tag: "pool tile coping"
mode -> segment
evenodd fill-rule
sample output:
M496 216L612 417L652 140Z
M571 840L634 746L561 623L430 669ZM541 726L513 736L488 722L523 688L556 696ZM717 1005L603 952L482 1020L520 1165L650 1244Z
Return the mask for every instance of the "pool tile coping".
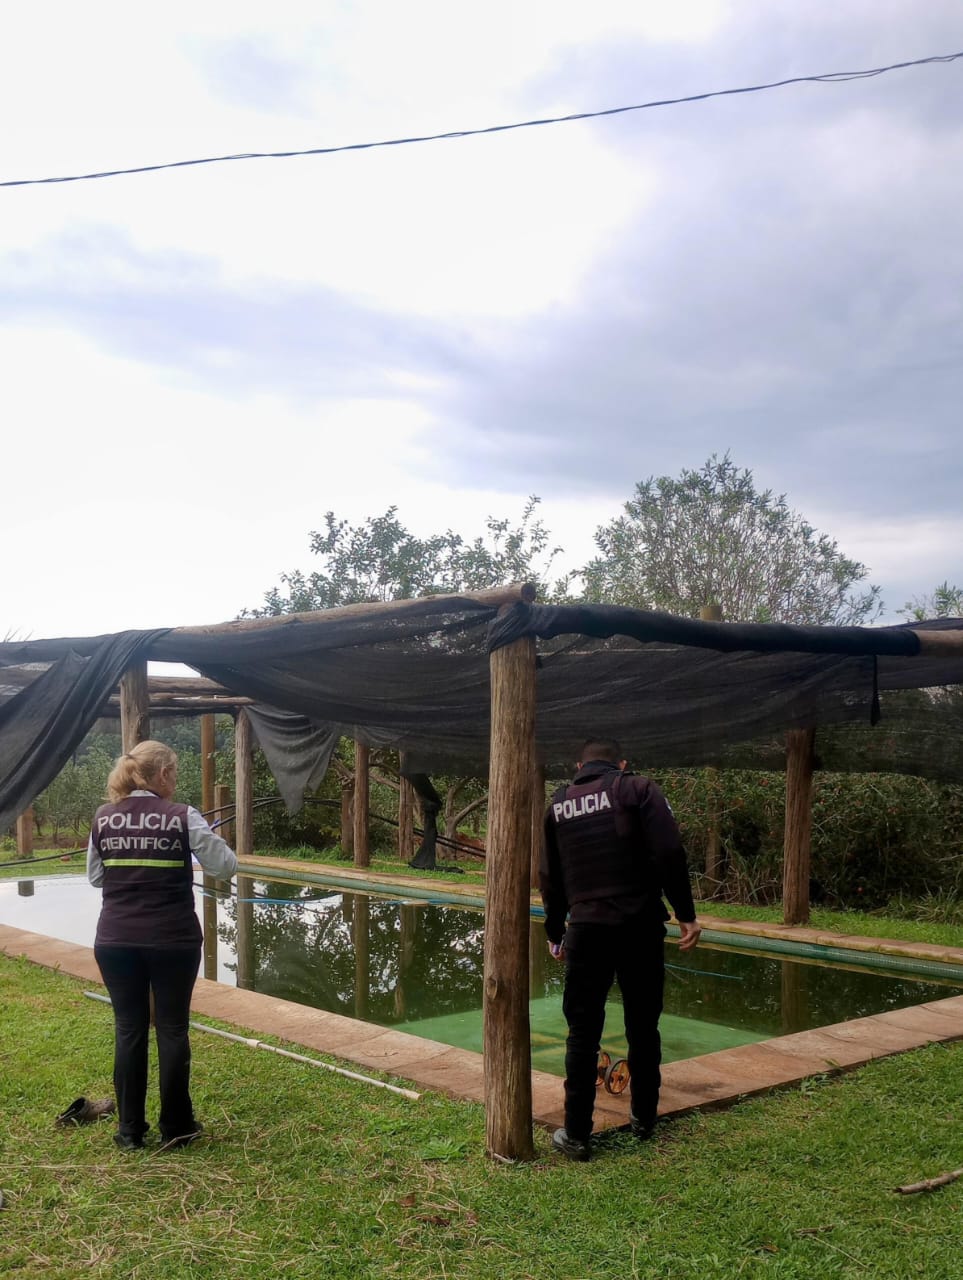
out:
M963 999L960 995L665 1064L659 1114L666 1118L699 1109L725 1106L744 1098L800 1082L808 1077L850 1070L878 1058L941 1042L963 1040ZM461 1099L484 1103L484 1064L480 1054L199 977L192 1001L192 1012L262 1035L268 1035ZM25 959L102 987L92 948L0 924L0 953ZM546 1072L531 1072L534 1122L551 1129L563 1123L562 1079ZM594 1122L597 1130L627 1126L629 1119L628 1097L599 1091Z

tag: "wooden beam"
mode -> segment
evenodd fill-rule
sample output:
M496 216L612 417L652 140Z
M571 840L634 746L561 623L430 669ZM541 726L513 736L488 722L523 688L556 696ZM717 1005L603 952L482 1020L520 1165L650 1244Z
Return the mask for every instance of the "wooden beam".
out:
M124 753L130 752L137 744L150 738L150 726L149 697L147 685L147 661L141 661L129 668L120 679L120 706L122 749Z
M938 631L912 631L920 641L920 657L945 657L960 656L963 652L963 629Z
M171 628L155 644L165 661L183 661L175 646L177 638L237 634L274 627L295 627L308 623L335 623L347 619L423 608L427 600L456 608L472 604L497 608L505 603L532 602L536 593L531 583L506 588L401 601L377 602L299 614L287 614L195 627ZM52 662L72 651L86 657L95 652L106 637L61 637L24 641L0 642L0 662L15 665ZM893 630L888 628L826 626L817 629L827 634L818 651L852 655L854 637L865 636L867 645L858 652L869 654L879 651L873 636ZM908 631L918 639L921 656L963 657L963 628L934 631L900 628L904 635ZM797 649L794 628L786 627L786 643L773 646L773 632L778 636L781 624L766 624L766 643L761 646L752 643L751 632L743 632L740 646L747 651L784 652L810 652L809 648ZM702 647L713 648L710 637ZM718 626L724 630L731 625L723 623Z
M811 871L812 781L814 764L815 728L789 730L786 735L786 780L783 885L783 923L793 925L808 924L810 911L809 890Z
M533 583L522 583L493 589L414 598L405 600L381 601L356 604L316 611L239 620L204 626L174 628L167 635L175 637L239 634L281 627L299 626L308 623L335 623L345 619L400 612L416 612L428 602L442 606L449 605L454 608L467 603L496 608L521 602L531 603L535 600L536 589Z
M353 861L355 867L368 867L370 863L370 800L370 747L359 741L355 741L355 775L353 825Z
M491 727L483 994L484 1022L484 1061L487 1152L494 1157L515 1160L534 1159L532 1131L532 1100L528 960L535 707L535 646L532 637L524 637L491 653Z

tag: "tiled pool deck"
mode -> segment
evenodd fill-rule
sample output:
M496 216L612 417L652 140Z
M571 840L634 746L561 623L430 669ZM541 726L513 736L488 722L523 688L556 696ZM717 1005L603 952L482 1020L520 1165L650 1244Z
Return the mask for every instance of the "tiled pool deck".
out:
M870 1060L932 1044L963 1039L963 994L919 1005L665 1064L659 1114L670 1117L695 1109L722 1105L814 1076L857 1068ZM255 1036L271 1036L412 1082L417 1087L484 1102L483 1058L479 1054L220 983L199 978L194 993L192 1012L236 1026ZM814 930L700 917L703 927L733 934L753 934L960 965L963 978L963 949L832 934ZM22 957L101 987L92 949L0 924L0 953ZM562 1079L544 1072L532 1072L533 1108L536 1122L552 1129L562 1123ZM595 1126L600 1129L628 1125L628 1098L599 1091ZM377 877L382 881L426 889L456 900L467 893L451 886L403 876ZM304 864L259 859L244 866L249 874L305 871ZM374 878L351 875L338 869L338 876L346 881Z

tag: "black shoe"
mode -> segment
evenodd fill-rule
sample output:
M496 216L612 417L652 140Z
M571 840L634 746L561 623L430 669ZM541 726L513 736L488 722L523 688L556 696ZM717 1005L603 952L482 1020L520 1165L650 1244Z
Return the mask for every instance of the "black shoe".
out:
M630 1114L630 1129L633 1136L640 1141L644 1141L650 1139L654 1133L656 1122L654 1119L647 1122L640 1119L633 1114Z
M199 1122L195 1122L193 1130L187 1133L167 1138L162 1135L162 1148L167 1150L181 1148L190 1145L204 1136L204 1132L203 1125Z
M552 1142L554 1149L565 1155L568 1159L585 1162L589 1160L591 1153L589 1141L576 1139L569 1136L565 1128L559 1128L553 1133Z
M145 1148L143 1138L137 1138L131 1135L116 1132L113 1136L113 1140L119 1149L126 1151L140 1150Z

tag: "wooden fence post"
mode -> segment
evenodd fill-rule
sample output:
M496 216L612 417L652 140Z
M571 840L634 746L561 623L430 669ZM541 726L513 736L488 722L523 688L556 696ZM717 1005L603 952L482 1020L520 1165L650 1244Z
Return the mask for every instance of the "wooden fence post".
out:
M807 924L810 916L809 888L811 872L812 783L814 763L815 728L789 730L786 735L785 816L784 837L783 896L784 924Z
M526 636L490 653L491 731L484 957L484 1060L487 1152L494 1157L517 1160L534 1159L532 1127L531 1047L528 1001L528 959L536 671L534 639Z

